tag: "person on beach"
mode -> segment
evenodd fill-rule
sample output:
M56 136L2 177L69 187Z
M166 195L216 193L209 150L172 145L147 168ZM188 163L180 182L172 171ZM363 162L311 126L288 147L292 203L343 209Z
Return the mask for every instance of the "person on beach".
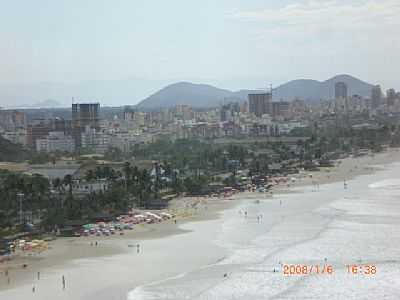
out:
M32 289L32 293L35 293L35 286L33 286Z
M66 287L66 283L64 275L62 275L62 281L63 289L64 291Z
M140 253L140 244L135 245L137 246L137 253Z
M345 179L344 182L344 189L347 189L347 184Z
M40 280L40 272L37 272L37 279Z
M247 211L245 211L245 216L247 219Z
M95 245L96 246L98 246L98 242L96 240Z

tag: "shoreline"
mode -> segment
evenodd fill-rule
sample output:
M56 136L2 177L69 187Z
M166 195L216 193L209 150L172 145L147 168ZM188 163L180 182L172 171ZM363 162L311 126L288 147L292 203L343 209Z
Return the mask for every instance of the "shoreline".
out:
M6 290L14 288L27 283L36 277L37 273L49 269L61 268L69 265L75 261L82 259L94 259L111 257L129 252L129 245L136 242L149 240L162 239L177 235L185 234L191 231L181 228L181 225L189 223L195 223L218 219L220 214L225 210L234 206L236 202L222 198L180 197L173 200L173 208L181 215L176 217L177 223L174 223L174 219L166 220L162 222L153 224L138 224L133 230L127 231L123 236L115 235L107 237L102 236L100 237L93 236L83 237L60 237L53 241L49 242L49 249L40 254L32 253L17 256L11 260L6 262L0 263L0 292ZM4 275L6 269L11 279L11 281L9 285ZM90 246L97 241L99 246ZM183 203L188 206L184 208L180 207ZM22 268L23 263L27 265L27 268ZM199 201L200 198L205 201ZM188 207L196 204L194 207Z
M260 198L263 194L258 192L242 192L225 199L201 198L206 201L200 201L198 208L187 208L187 217L178 219L178 224L174 224L173 219L158 224L140 225L123 236L100 238L93 237L87 238L62 238L50 243L51 249L37 257L18 258L10 263L0 264L0 269L3 273L7 266L15 265L16 269L10 269L11 285L7 284L4 274L0 274L0 292L27 284L36 278L37 272L72 267L75 262L81 259L95 259L113 257L119 254L128 253L129 249L127 245L131 242L164 239L192 231L180 227L184 224L201 222L218 219L222 212L235 206L244 201L252 201ZM294 183L274 187L272 193L264 193L264 197L269 197L273 198L273 194L289 193L296 192L296 187L312 186L315 181L321 185L345 180L349 181L358 176L372 174L378 170L374 165L388 164L400 160L400 149L389 149L388 151L370 156L366 156L354 158L349 157L338 161L336 166L327 170L312 172L304 172L298 176L298 180ZM174 205L178 206L184 203L190 205L198 201L200 197L189 198L185 197L172 200ZM99 247L90 246L90 241L99 241ZM22 261L26 261L28 265L27 269L20 268ZM308 175L312 173L312 178Z

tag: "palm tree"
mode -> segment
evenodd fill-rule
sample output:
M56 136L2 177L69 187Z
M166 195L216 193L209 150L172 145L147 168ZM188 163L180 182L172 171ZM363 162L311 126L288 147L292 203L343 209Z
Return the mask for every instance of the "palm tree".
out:
M86 172L85 177L85 179L89 182L94 180L95 178L95 174L93 170L91 169L90 169Z
M69 190L68 190L70 195L72 195L72 188L73 180L72 175L69 174L65 175L65 176L63 180L63 184L68 186Z

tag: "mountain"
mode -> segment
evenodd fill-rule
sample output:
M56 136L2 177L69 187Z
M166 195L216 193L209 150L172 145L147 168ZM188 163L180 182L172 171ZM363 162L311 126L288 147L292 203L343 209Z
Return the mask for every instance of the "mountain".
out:
M34 104L30 107L34 108L57 108L62 107L62 104L56 100L52 99L48 99Z
M96 80L67 83L50 82L15 84L0 83L0 105L11 108L26 107L70 107L73 96L75 102L99 102L104 106L115 106L138 103L142 99L138 106L147 109L153 109L161 107L168 107L184 103L197 107L217 106L221 103L231 101L246 101L248 93L259 93L261 90L246 90L232 91L215 87L210 85L181 82L175 83L159 90L160 86L165 86L171 81L136 78L130 78L123 80ZM323 82L305 79L291 81L274 89L274 100L291 100L297 97L307 100L316 101L320 99L334 97L334 83L340 81L347 82L349 89L349 95L358 94L369 97L371 85L348 75L340 75ZM56 99L58 102L46 101L41 101L45 99Z
M41 103L43 99L55 99L64 107L70 107L73 97L75 102L99 102L104 106L114 106L137 103L144 98L158 90L162 86L167 84L171 81L163 80L156 80L136 78L118 80L91 80L67 83L53 82L25 83L0 83L0 106L12 108L17 108L22 107L26 108L31 107L43 107Z
M282 99L290 101L297 98L313 102L318 101L321 99L328 99L334 97L334 87L336 82L343 82L347 84L348 88L348 95L352 95L357 94L366 97L370 96L373 85L367 83L349 75L338 75L323 82L307 79L294 80L284 84L275 89L273 93L274 95L274 99L278 100Z
M179 82L174 84L169 85L148 97L139 103L136 107L143 109L152 109L157 108L172 107L179 104L186 104L195 107L209 107L216 106L226 98L232 98L233 94L231 91L217 88L213 86L204 84L196 84L188 82Z
M180 82L168 86L151 95L139 103L137 107L141 109L152 109L172 107L178 104L187 104L199 108L217 106L223 102L234 101L242 102L247 100L249 93L259 93L263 91L259 90L242 90L234 92L209 85L184 82ZM329 99L334 97L334 87L336 82L345 82L348 87L348 95L358 94L365 97L370 95L371 91L372 85L349 75L339 75L322 82L309 79L294 80L280 86L273 90L273 97L274 101L283 100L291 101L298 98L311 102L315 102L321 99Z

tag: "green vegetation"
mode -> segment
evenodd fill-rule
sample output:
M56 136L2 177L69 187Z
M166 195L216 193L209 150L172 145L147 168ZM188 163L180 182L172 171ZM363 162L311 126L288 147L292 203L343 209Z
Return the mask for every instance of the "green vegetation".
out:
M307 139L300 139L296 142L287 143L277 140L273 142L263 139L247 143L243 141L239 144L218 144L210 140L205 141L195 140L162 140L146 145L137 145L132 152L123 158L127 160L122 167L114 168L108 165L96 166L94 161L88 160L84 165L85 174L82 179L85 185L95 187L82 193L76 191L76 183L70 175L49 182L45 177L38 175L32 176L4 171L0 171L0 228L7 228L8 233L19 220L19 211L22 206L24 212L31 212L33 218L41 218L43 227L52 228L56 225L63 225L68 220L88 219L97 213L106 212L118 214L132 207L149 207L152 200L160 199L165 196L186 193L194 195L210 193L210 184L217 186L221 184L233 186L239 183L236 174L240 169L246 175L268 175L274 172L285 172L276 167L287 162L295 162L297 166L305 166L314 160L334 158L338 153L347 153L361 149L369 149L373 151L380 151L383 144L400 145L400 129L395 126L386 126L377 129L341 130L340 132L332 130L318 130L317 125L313 134ZM107 159L120 161L123 153L113 148L105 155ZM154 162L150 169L140 169L132 163L141 160Z
M30 176L6 171L0 171L0 215L1 213L0 224L1 228L9 227L15 223L18 218L18 212L23 200L23 206L25 210L40 212L41 209L52 206L49 195L49 189L50 185L47 179L39 175Z
M29 159L30 155L29 151L25 150L22 146L15 144L14 144L0 136L0 161L4 161L17 162L23 161Z
M63 156L69 156L72 154L58 152L49 154L50 153L38 153L25 148L19 144L15 144L0 136L0 161L15 162L22 162L26 161L32 164L42 164L52 162L54 163L57 159Z

